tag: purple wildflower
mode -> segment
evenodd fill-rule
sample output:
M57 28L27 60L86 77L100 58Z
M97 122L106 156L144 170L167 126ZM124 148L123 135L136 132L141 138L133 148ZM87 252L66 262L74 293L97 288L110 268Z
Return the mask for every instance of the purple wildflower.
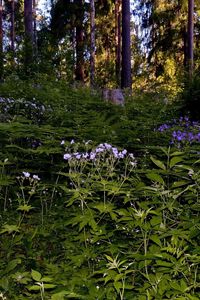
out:
M40 179L38 175L37 175L33 175L33 179L37 180L38 182Z
M90 159L93 160L96 158L96 153L95 152L91 152L90 155Z
M64 154L64 156L63 156L65 160L68 160L72 158L72 155L67 153L68 154Z

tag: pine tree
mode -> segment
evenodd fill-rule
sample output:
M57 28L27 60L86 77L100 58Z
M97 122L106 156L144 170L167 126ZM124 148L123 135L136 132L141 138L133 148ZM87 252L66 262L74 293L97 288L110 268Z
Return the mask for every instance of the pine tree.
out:
M189 76L191 77L193 73L194 58L192 57L194 56L193 53L194 35L194 0L188 0L188 60Z
M120 80L121 70L121 0L115 0L115 38L116 56L116 77L117 85L121 86L120 85L121 79Z
M3 76L3 5L2 0L0 0L0 80L2 80Z
M75 76L75 80L82 82L84 82L85 77L84 70L84 29L83 25L84 19L84 1L82 0L74 0L75 7L76 11L76 59Z
M94 0L90 0L90 41L91 39L90 44L90 83L93 88L95 84L95 2Z
M125 88L131 88L131 64L130 35L130 0L123 0L122 3L122 66L121 81L121 85L122 89Z
M30 72L32 62L33 58L33 8L32 10L33 6L32 0L24 0L24 18L25 36L25 72L28 73Z

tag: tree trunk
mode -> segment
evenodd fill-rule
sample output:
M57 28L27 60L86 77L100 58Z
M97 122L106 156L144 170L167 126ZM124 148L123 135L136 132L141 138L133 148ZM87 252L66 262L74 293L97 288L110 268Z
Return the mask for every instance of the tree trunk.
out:
M91 87L94 87L95 85L95 2L94 0L90 0L90 36L91 40L90 51L90 81Z
M125 88L131 88L131 59L130 40L130 0L123 0L122 3L122 66L121 81L121 85L122 89Z
M188 54L188 50L187 43L188 45L187 32L187 26L183 26L182 31L183 47L183 52L184 56L183 65L186 70L187 64L188 56L187 52Z
M191 78L193 74L194 62L193 53L194 35L194 0L188 0L188 65L189 75Z
M15 44L14 46L15 40L15 0L12 0L11 3L11 26L10 30L11 40L11 50L13 53L14 55L15 48Z
M33 37L34 49L33 53L34 51L35 56L37 56L37 25L36 21L37 13L36 15L37 2L36 0L32 0L33 2Z
M2 0L0 0L0 80L2 80L3 76L3 7Z
M116 73L116 77L117 85L120 86L121 68L121 0L115 0L115 31L116 55L116 65L115 69Z
M33 15L32 0L24 0L24 17L25 35L25 71L29 73L30 71L31 64L33 59Z
M76 17L77 15L76 22L76 63L75 76L75 80L82 82L84 82L84 38L84 32L83 25L84 17L83 0L74 0L74 2L76 5Z

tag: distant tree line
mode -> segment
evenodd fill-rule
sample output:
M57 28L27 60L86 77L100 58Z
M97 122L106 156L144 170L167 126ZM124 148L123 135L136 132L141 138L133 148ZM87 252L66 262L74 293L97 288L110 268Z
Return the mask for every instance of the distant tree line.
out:
M38 8L36 0L0 0L0 76L1 80L13 72L21 76L34 76L34 74L46 74L65 79L69 82L77 81L83 83L88 83L92 86L105 86L130 88L133 80L149 71L156 78L162 77L171 78L183 71L187 71L191 75L194 69L199 70L200 52L199 42L200 28L200 2L192 0L178 0L174 1L168 0L139 0L135 1L125 0L92 0L88 1L80 0L58 0L49 2L49 11L50 17L46 18Z

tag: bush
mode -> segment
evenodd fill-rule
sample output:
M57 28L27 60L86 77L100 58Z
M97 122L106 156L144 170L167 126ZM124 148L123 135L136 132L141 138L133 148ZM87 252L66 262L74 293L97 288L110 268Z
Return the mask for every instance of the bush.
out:
M186 82L185 87L183 94L183 109L182 109L184 113L189 113L191 117L191 119L196 120L200 120L200 78L199 74L196 74L190 81Z

